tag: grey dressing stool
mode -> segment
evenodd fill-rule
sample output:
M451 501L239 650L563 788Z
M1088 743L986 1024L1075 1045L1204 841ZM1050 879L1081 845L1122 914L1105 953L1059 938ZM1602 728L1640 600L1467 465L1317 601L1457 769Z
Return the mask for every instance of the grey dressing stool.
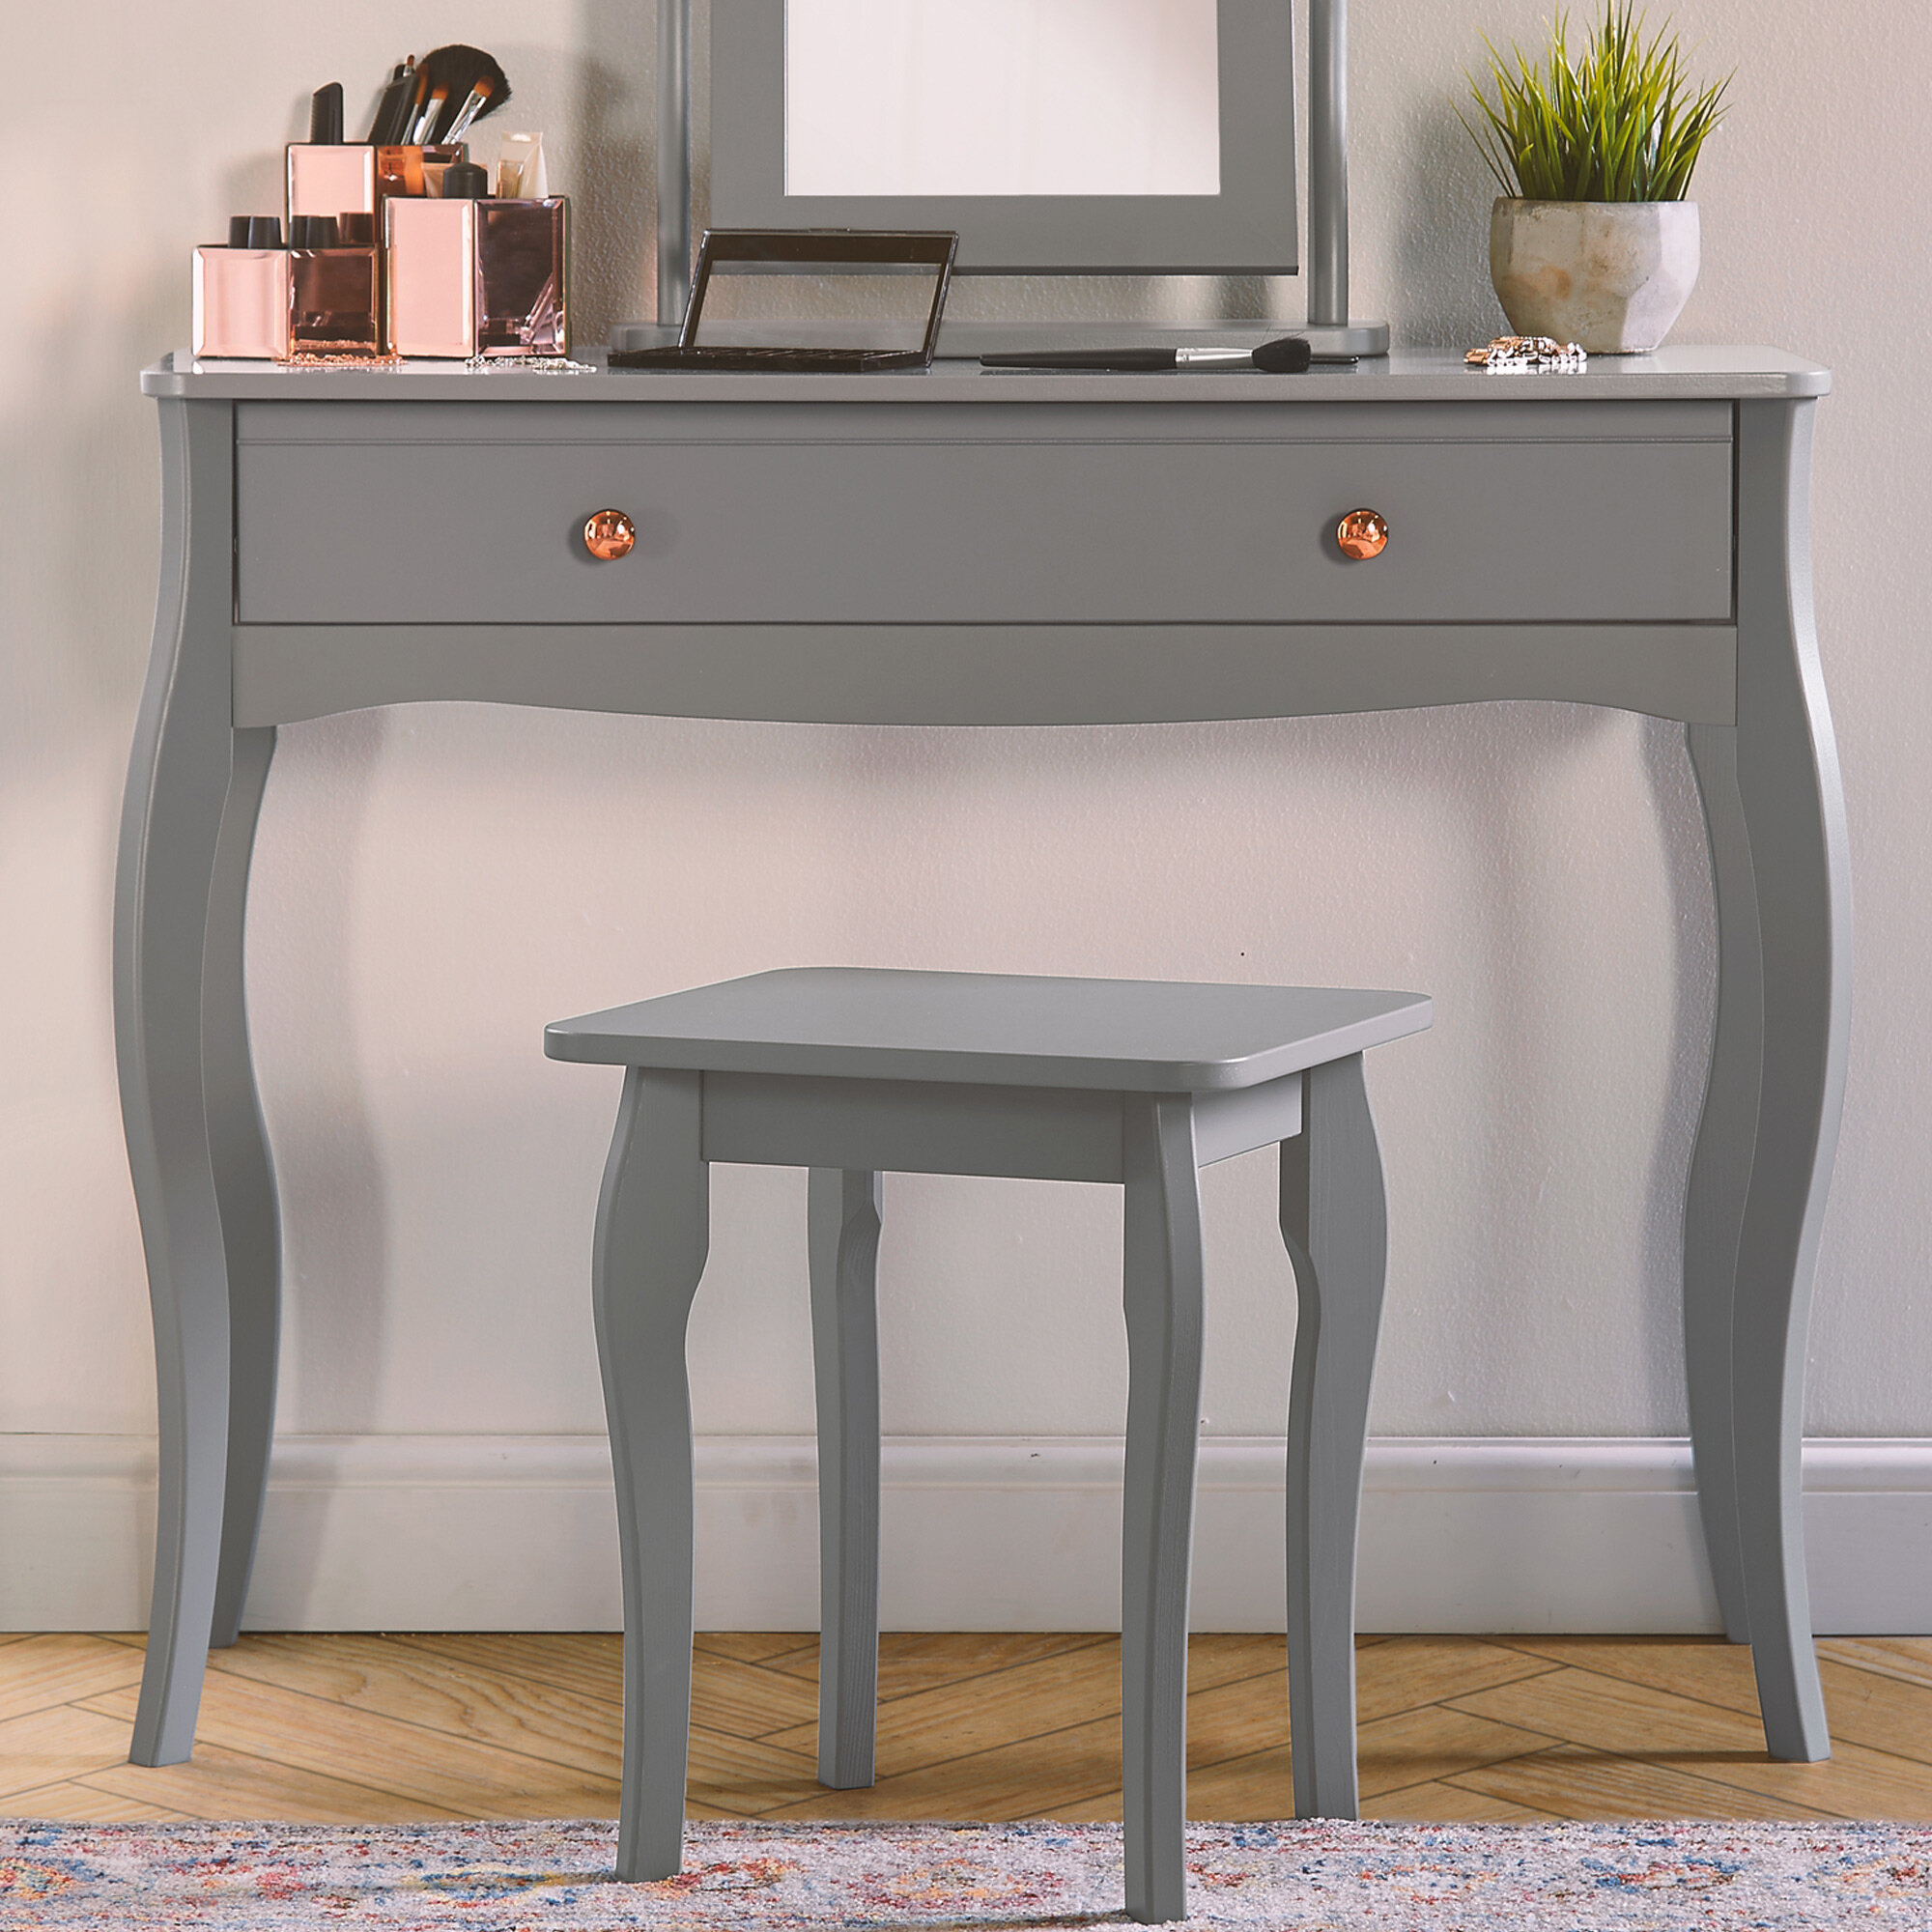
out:
M597 1215L592 1288L616 1485L623 1571L625 1722L618 1875L631 1881L670 1876L681 1864L691 1686L693 1508L685 1323L707 1257L709 1161L809 1166L810 1274L818 1420L821 1541L820 1779L838 1789L872 1783L877 1646L878 1406L874 1275L882 1170L1117 1182L1124 1185L1124 1299L1129 1356L1122 1607L1126 1909L1144 1922L1183 1916L1184 1714L1190 1544L1202 1354L1203 1275L1198 1167L1280 1141L1282 1232L1294 1265L1300 1309L1292 1379L1288 1486L1289 1662L1296 1813L1354 1816L1354 1549L1368 1398L1383 1284L1386 1224L1379 1156L1362 1077L1363 1050L1428 1027L1432 1003L1409 993L811 968L761 974L554 1024L545 1035L550 1057L629 1068Z

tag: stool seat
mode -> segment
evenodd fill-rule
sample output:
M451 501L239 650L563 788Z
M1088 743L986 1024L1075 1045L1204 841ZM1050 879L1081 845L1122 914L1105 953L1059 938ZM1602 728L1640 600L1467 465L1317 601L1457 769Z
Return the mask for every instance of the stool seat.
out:
M710 1162L806 1165L820 1512L820 1781L837 1789L873 1782L878 1620L879 1397L875 1270L885 1171L1109 1181L1123 1187L1123 1297L1129 1371L1122 1513L1122 1784L1126 1909L1144 1922L1184 1915L1186 1614L1204 1332L1200 1166L1273 1143L1281 1149L1280 1229L1294 1269L1298 1306L1288 1437L1289 1673L1295 1811L1302 1815L1355 1816L1353 1616L1355 1525L1387 1242L1381 1167L1362 1072L1364 1051L1430 1025L1431 1001L1415 993L832 968L774 971L554 1023L545 1033L550 1057L628 1068L598 1209L591 1280L618 1508L625 1615L625 1728L617 1873L627 1880L666 1879L681 1867L691 1689L693 1490L685 1326L708 1253Z
M1381 991L833 967L774 970L554 1023L546 1029L546 1052L552 1059L658 1067L1165 1093L1205 1093L1245 1088L1348 1056L1429 1027L1433 1005L1421 994Z

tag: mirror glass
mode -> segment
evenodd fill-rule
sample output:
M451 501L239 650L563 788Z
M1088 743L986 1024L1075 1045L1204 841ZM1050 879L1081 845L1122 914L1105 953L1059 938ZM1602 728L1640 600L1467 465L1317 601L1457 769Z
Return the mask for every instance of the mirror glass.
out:
M1216 0L787 0L784 9L784 191L785 195L1213 196L1222 189Z
M698 345L918 351L925 339L941 269L932 263L855 263L799 270L802 265L728 260L714 262L690 339Z

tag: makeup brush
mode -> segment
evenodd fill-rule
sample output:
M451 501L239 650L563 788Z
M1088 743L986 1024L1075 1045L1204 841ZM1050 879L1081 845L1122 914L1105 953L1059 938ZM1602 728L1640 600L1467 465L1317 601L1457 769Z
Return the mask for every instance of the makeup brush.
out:
M464 101L443 138L446 143L459 142L471 124L483 114L495 92L491 76L485 75L476 82Z
M425 89L424 79L420 66L412 63L405 77L383 145L406 145L421 105Z
M471 123L496 110L509 100L511 89L499 64L485 50L460 43L438 48L424 57L419 70L426 81L425 99L440 90L443 99L428 128L416 139L442 143L452 138L450 130L479 83L489 80L490 92L470 116Z
M371 145L394 145L399 143L415 99L416 63L412 54L396 68L379 99L367 139Z
M1311 348L1305 337L1287 336L1254 345L1251 349L1221 346L1136 347L1086 350L1044 350L982 355L979 359L983 368L1100 371L1236 370L1249 367L1267 373L1302 373L1311 367Z
M433 138L433 129L447 101L447 90L440 85L431 87L411 128L408 137L408 145L423 145Z

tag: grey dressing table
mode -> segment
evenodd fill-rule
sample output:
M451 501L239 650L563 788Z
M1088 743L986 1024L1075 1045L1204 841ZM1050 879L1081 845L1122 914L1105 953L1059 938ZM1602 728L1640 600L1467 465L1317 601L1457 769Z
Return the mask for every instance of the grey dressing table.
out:
M152 1765L189 1755L208 1644L233 1641L242 1613L271 1436L278 1321L278 1210L247 1039L241 962L251 838L279 724L371 705L457 698L666 715L968 725L1271 717L1519 698L1579 700L1684 721L1705 807L1720 934L1718 1024L1686 1208L1684 1320L1702 1520L1728 1634L1752 1644L1769 1749L1784 1759L1821 1758L1830 1747L1809 1629L1798 1465L1806 1312L1840 1110L1848 1013L1849 918L1844 804L1812 624L1807 519L1810 423L1827 373L1774 351L1678 349L1565 377L1491 377L1446 356L1404 356L1303 376L1044 377L941 364L925 374L858 377L627 376L427 368L314 372L169 358L142 378L160 413L165 512L158 611L122 822L115 930L116 1028L126 1129L150 1274L159 1388L160 1481L151 1639L131 1755ZM620 562L593 562L581 542L586 517L611 507L634 520L637 545ZM1386 552L1352 563L1336 548L1337 520L1366 506L1388 521ZM499 529L486 505L511 499L547 513ZM463 493L422 490L459 455Z

